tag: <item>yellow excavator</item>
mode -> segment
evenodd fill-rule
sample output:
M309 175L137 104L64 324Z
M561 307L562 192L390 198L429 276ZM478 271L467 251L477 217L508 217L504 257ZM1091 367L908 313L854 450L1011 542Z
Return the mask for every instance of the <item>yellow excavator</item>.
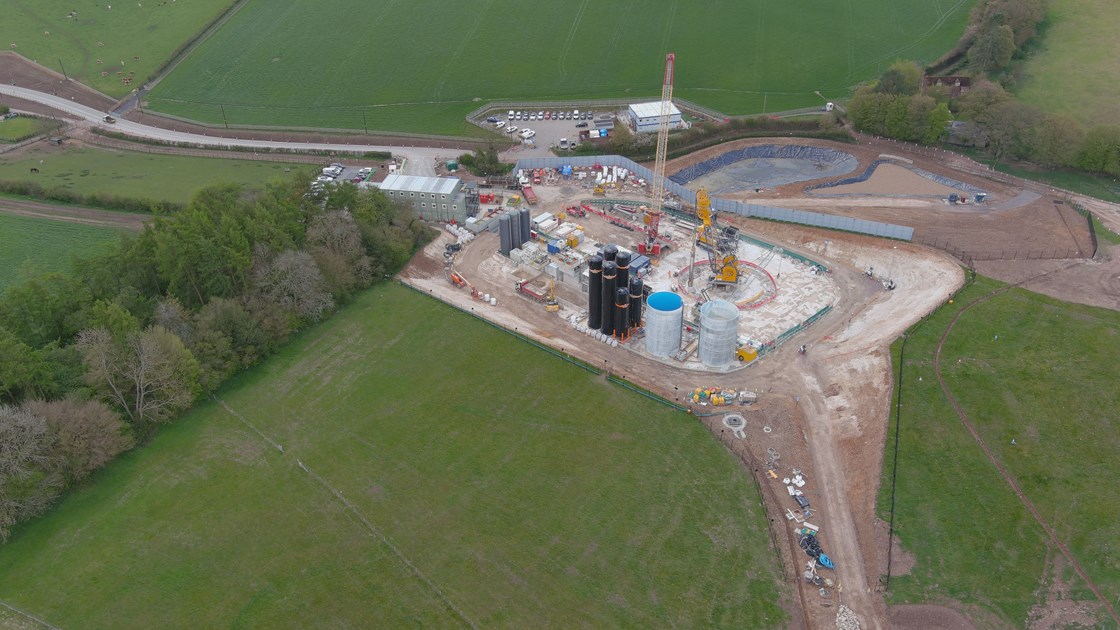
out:
M558 311L560 307L555 296L554 280L549 280L549 291L545 306L546 311L553 312Z

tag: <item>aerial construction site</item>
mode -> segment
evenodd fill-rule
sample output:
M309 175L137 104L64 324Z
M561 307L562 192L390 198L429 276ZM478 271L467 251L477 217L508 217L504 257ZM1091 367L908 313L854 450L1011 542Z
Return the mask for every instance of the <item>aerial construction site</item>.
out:
M672 161L666 159L667 124L662 124L652 169L614 156L520 160L512 177L480 180L478 212L462 224L450 225L401 276L402 281L457 307L633 383L689 410L756 474L767 506L773 539L812 628L840 623L839 606L865 620L887 618L877 579L886 571L886 526L874 514L891 394L889 344L911 325L950 299L966 279L959 259L1009 243L1080 251L1087 244L1072 220L1042 192L1022 190L886 143L855 145L793 140L740 141ZM1036 225L1010 231L1002 217L1026 213ZM667 58L662 104L671 100L674 57ZM926 248L912 241L935 242L951 231L955 247ZM925 619L953 613L928 607ZM893 241L851 232L895 236Z

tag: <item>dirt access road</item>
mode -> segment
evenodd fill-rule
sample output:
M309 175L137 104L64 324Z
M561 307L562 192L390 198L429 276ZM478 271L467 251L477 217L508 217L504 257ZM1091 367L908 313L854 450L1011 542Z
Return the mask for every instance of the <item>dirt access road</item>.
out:
M152 219L151 215L103 210L77 206L54 205L40 202L5 198L0 198L0 213L11 215L98 226L139 230Z

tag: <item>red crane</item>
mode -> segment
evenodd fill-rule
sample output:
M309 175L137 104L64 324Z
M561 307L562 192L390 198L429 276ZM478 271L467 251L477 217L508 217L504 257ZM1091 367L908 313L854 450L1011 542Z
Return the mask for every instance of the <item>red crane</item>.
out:
M663 86L661 98L656 156L651 185L651 197L644 216L646 227L646 242L639 244L639 252L652 255L660 255L661 244L657 242L659 222L662 214L661 207L663 200L665 184L665 167L674 76L675 54L670 52L666 57Z

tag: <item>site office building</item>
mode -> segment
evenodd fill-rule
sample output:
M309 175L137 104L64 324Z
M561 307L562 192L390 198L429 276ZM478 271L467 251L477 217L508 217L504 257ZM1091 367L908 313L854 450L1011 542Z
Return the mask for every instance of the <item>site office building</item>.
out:
M455 221L462 224L468 216L465 194L462 189L462 180L452 177L431 177L391 174L384 181L377 185L391 201L405 202L412 207L419 218L424 220L446 222Z
M659 101L643 103L631 104L628 108L628 115L629 121L634 130L639 133L657 133L660 120L662 103ZM682 112L670 101L669 106L669 129L683 128L687 126L682 119Z

